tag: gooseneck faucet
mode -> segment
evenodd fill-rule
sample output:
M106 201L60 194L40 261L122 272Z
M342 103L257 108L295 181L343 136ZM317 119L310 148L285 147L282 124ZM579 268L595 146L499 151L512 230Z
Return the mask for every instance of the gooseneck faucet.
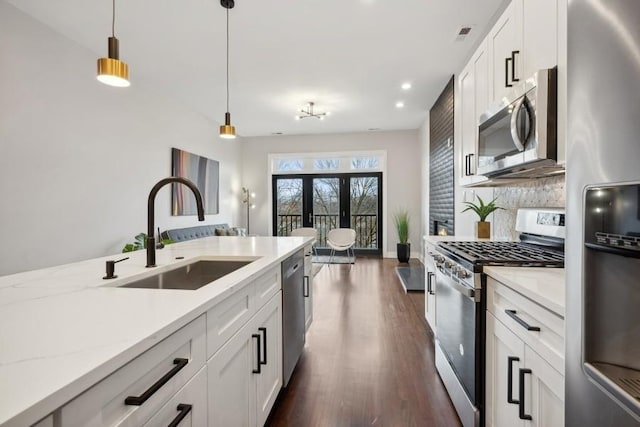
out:
M194 194L196 200L198 216L198 221L204 221L205 218L204 213L203 201L201 193L193 182L185 178L172 176L161 180L151 189L148 200L148 228L146 244L147 258L147 262L146 267L156 267L156 242L154 234L154 223L155 197L159 190L164 186L170 183L178 183L183 184L190 188Z

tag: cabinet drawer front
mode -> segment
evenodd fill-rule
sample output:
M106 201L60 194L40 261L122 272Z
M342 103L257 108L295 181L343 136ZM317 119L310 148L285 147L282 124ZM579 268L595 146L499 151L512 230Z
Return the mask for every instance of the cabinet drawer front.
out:
M169 425L180 418L179 427L198 427L207 425L207 374L205 366L177 393L143 426L146 427L165 427Z
M268 302L274 294L281 290L281 268L279 264L277 267L270 270L255 280L256 298L256 311L258 310Z
M253 283L250 283L213 307L206 313L207 335L207 359L214 355L222 346L227 341L255 314L255 288Z
M167 400L179 390L204 366L206 354L205 329L205 318L201 316L133 360L61 408L60 413L60 424L66 427L111 426L141 426L165 404ZM165 375L176 367L174 361L177 357L187 359L188 363L174 375L142 404L138 406L124 404L128 396L140 396Z
M564 369L564 320L552 312L508 287L489 277L487 291L487 310L490 312L539 354L545 358L556 369L563 373ZM539 331L526 330L525 323L534 328L539 328Z

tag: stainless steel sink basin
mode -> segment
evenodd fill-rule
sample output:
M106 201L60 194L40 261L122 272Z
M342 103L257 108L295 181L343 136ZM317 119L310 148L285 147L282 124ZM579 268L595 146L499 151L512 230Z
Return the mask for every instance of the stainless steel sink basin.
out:
M216 280L253 262L255 260L199 260L193 263L148 277L127 283L118 287L129 288L166 289L194 290L198 289Z

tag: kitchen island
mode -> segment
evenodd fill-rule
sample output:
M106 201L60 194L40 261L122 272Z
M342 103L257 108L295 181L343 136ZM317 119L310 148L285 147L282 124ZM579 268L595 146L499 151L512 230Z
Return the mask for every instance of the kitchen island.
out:
M131 258L116 265L117 279L103 280L106 260L118 260L126 255L121 254L7 276L0 278L0 426L32 425L182 328L194 321L222 301L227 299L269 270L278 271L281 262L307 245L312 239L304 237L228 237L205 238L167 246L157 252L157 267L147 269L144 250L126 254ZM254 260L251 263L197 290L146 289L120 288L122 284L191 263L196 259Z

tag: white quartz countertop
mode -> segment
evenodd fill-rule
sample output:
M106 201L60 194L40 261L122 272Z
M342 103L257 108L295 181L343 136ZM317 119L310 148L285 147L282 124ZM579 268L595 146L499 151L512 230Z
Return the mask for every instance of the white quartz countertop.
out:
M563 268L527 267L484 267L483 271L489 276L518 292L537 302L548 309L565 318L565 271Z
M276 265L311 241L310 237L239 237L228 236L206 238L169 245L156 252L158 268L146 269L146 254L144 250L126 254L121 254L50 268L0 277L0 426L22 426L31 425L194 319L268 268ZM115 287L126 282L190 263L199 258L257 259L251 263L197 290L139 289ZM106 260L116 260L126 256L131 258L116 265L117 280L103 280Z

